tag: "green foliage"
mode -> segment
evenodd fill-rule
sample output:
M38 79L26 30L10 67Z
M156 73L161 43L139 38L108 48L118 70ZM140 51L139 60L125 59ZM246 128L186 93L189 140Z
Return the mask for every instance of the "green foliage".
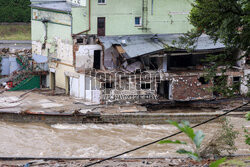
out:
M0 18L0 22L30 22L31 13L30 4L30 0L0 0Z
M181 131L187 135L191 140L192 142L195 146L195 150L194 152L185 150L186 149L181 149L177 150L177 153L181 154L185 154L189 156L191 158L197 161L201 160L201 159L199 155L199 149L204 138L204 135L202 131L200 131L194 132L194 131L190 126L189 122L187 121L181 121L181 123L178 123L174 121L168 121L168 122L176 127ZM168 143L175 144L186 144L185 142L177 141L179 140L173 141L169 140L165 140L158 143L161 144L170 144Z
M216 1L206 0L195 0L193 4L193 9L192 9L189 17L191 24L195 27L196 33L200 34L204 32L205 33L210 36L216 41L220 39L227 47L232 48L238 48L244 51L249 51L250 41L249 42L250 34L250 0L220 0Z
M224 54L212 55L208 56L206 59L209 65L209 67L206 72L208 73L207 78L209 80L213 80L217 73L222 73L223 76L226 71L236 64L236 61L242 58L250 55L250 0L219 0L215 1L207 0L194 0L192 5L193 7L190 13L189 17L190 23L195 27L179 39L179 45L185 46L188 51L192 51L195 47L194 43L195 43L200 35L204 33L210 36L214 42L221 41L226 47ZM238 93L236 88L239 87L236 85L228 86L224 81L218 83L213 87L215 87L213 91L217 92L224 96L232 96ZM238 50L243 51L244 55L239 58ZM218 68L223 66L223 69L218 71Z
M214 162L213 162L208 166L210 167L220 167L218 166L226 161L226 158L222 158Z
M171 140L163 140L158 143L160 144L188 144L186 142L182 142L178 140L173 141Z
M22 24L16 23L18 24L8 24L0 25L0 40L31 40L31 25L29 24Z
M225 153L226 151L228 154L232 154L235 150L236 152L237 148L235 145L235 140L237 137L239 133L240 132L235 131L233 125L225 118L221 123L221 128L218 129L213 136L210 141L206 144L204 144L204 146L201 150L200 155L203 157L211 156L212 157L218 157Z
M198 153L185 150L186 149L181 149L177 150L177 153L181 154L185 154L189 156L191 158L196 161L200 161L201 160L198 154Z
M247 121L250 121L250 112L248 112L245 117L246 117Z
M250 134L248 130L244 127L243 127L245 134L245 143L249 145L250 145ZM250 113L249 111L246 115L247 122L248 121L250 121Z

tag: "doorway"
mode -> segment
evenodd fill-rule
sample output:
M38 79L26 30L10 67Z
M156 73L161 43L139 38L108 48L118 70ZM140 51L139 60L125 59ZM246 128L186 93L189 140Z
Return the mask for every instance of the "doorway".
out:
M56 83L56 80L55 73L51 72L50 75L50 87L52 90L56 90L55 89L56 85L55 87Z
M169 81L160 81L162 82L158 83L157 89L157 93L159 96L159 97L167 99L169 99L169 84L170 86Z
M70 77L69 76L65 76L65 80L66 86L65 84L66 88L66 95L70 95Z
M93 68L96 69L100 69L101 67L101 50L95 50L94 53L94 61Z
M98 27L97 34L99 36L105 36L105 17L98 17L97 20L97 29Z

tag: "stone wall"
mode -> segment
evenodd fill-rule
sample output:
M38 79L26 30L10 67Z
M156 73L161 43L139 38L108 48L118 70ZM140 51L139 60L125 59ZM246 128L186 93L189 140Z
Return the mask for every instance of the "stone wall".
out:
M182 114L174 114L158 113L156 114L144 113L110 114L92 114L80 115L70 114L66 115L60 114L23 114L4 112L0 112L0 121L4 121L24 123L33 123L60 124L64 123L75 124L79 124L83 123L84 124L88 123L105 124L134 124L138 125L157 124L167 124L166 120L170 120L177 121L186 120L192 123L199 123L214 117L219 114L223 114L225 112L207 113L202 113L204 114L199 113L195 114L196 113ZM244 117L244 113L240 112L232 113L231 112L230 116L240 117Z

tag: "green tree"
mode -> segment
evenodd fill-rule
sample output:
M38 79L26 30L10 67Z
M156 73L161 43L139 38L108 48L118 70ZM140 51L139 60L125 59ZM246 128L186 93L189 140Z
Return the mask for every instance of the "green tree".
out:
M200 35L204 33L210 36L214 42L221 41L226 47L226 51L222 54L216 55L212 55L208 56L207 61L211 65L207 72L208 72L207 79L213 79L216 75L216 71L220 65L226 67L219 72L225 73L229 68L235 65L235 62L239 59L238 55L239 51L242 51L242 58L250 55L250 0L194 0L192 5L193 7L190 13L189 17L190 23L195 27L181 38L179 44L185 45L188 50L191 46L195 47L194 44ZM222 95L232 95L232 88L223 88ZM217 87L226 86L222 84ZM218 88L214 88L217 89L221 90Z
M29 4L30 6L30 0L0 0L0 22L29 22L30 20L31 14L31 10Z

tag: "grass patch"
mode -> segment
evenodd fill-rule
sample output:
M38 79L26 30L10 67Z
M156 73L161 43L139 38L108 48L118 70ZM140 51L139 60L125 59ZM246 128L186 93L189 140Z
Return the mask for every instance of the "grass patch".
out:
M0 25L0 40L31 40L31 25L29 24L20 25L10 24L5 25L4 23L4 25Z

